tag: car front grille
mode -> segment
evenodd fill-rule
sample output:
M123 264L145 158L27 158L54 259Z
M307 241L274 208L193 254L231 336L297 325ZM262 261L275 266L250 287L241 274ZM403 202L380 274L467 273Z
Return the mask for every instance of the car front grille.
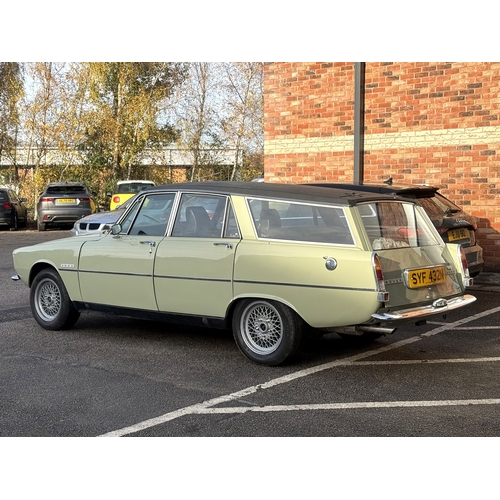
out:
M96 231L100 229L101 225L100 223L92 223L80 222L78 225L80 231Z

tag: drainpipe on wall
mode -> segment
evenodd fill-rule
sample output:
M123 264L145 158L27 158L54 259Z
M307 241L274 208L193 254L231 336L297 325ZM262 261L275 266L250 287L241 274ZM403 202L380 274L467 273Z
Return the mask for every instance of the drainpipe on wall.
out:
M353 182L358 185L363 184L364 172L364 113L365 95L364 91L365 81L365 62L355 62L355 85L354 108L354 175Z

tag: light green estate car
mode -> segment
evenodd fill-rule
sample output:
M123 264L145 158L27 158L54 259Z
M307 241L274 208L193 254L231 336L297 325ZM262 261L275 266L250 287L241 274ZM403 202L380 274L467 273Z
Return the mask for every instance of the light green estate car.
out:
M142 192L108 233L63 239L17 249L12 253L17 276L31 288L30 301L34 318L45 330L69 329L78 319L81 310L89 309L174 322L190 321L212 327L231 327L238 347L251 361L267 365L278 365L300 352L301 340L308 330L337 332L341 335L375 338L392 332L400 325L425 323L426 319L469 304L476 298L464 292L470 283L465 254L458 244L445 244L418 202L394 196L309 186L264 183L206 182L159 186Z

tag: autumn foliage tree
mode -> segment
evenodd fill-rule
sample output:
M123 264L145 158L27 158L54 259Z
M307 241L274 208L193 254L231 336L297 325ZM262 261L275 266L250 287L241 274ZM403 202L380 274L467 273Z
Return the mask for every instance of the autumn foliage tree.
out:
M53 181L83 181L100 196L99 202L105 205L107 191L112 190L117 180L148 177L157 182L176 182L185 173L185 180L248 180L263 172L263 109L263 63L228 63L206 62L177 63L165 62L77 62L70 63L34 62L30 63L0 63L0 157L16 166L16 153L23 151L26 182L21 188L33 207L44 184ZM192 158L174 175L165 168L164 149L179 149ZM232 167L227 164L227 155L233 155ZM14 183L23 181L14 175Z
M17 144L17 138L19 127L19 102L23 94L23 86L20 63L14 62L0 62L0 156L4 155L12 159L14 166L14 182L17 182L18 175L16 165L15 148Z
M175 87L181 84L185 76L185 66L181 63L118 62L104 63L92 63L81 63L79 79L81 92L87 95L86 131L79 147L89 167L108 167L111 171L113 180L126 179L133 175L138 156L147 148L152 148L172 143L176 136L175 128L169 124L160 122L161 113Z

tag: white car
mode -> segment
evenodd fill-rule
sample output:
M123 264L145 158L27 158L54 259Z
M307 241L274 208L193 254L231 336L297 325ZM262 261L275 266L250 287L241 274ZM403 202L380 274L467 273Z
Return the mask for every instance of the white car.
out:
M70 231L70 236L76 236L92 234L98 234L104 231L108 231L114 223L115 224L124 212L136 198L136 195L128 200L122 205L119 206L114 210L103 212L95 213L84 217L75 222L73 227Z

